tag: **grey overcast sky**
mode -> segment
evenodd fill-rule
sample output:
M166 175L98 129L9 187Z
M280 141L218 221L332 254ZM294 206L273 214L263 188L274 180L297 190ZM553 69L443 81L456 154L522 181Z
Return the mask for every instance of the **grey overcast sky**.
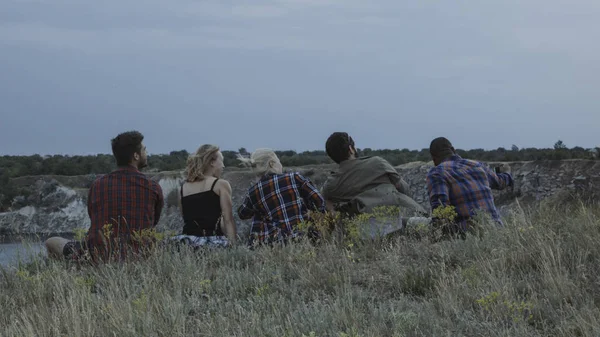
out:
M149 153L186 149L192 151L204 143L214 143L227 150L266 148L302 150L322 150L331 131L349 131L359 147L424 149L435 136L446 135L458 148L550 147L560 138L568 146L594 147L600 144L600 1L596 0L251 0L170 0L0 0L0 154L79 154L110 153L110 139L123 130L136 129L144 133Z

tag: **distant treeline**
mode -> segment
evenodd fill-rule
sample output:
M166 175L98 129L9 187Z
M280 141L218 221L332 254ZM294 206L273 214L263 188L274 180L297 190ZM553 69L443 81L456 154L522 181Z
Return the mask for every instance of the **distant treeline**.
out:
M0 156L0 211L6 210L15 196L23 193L10 184L10 179L15 177L35 175L73 175L100 174L109 172L115 168L114 156L107 154L79 156L58 155L48 156L33 155L29 156ZM493 150L474 149L470 150L456 150L460 155L466 158L484 161L521 161L544 160L579 159L591 159L599 157L600 149L587 149L580 147L567 148L562 141L557 141L553 148L540 149L534 148L527 148L521 149L513 145L511 149L500 148ZM358 150L360 155L371 156L381 156L394 165L398 165L416 161L431 161L428 149L417 150L401 149L392 150L388 149L378 150L366 148ZM184 170L189 153L185 150L173 151L168 154L148 155L149 169L159 171ZM297 166L332 163L324 151L306 151L299 153L291 151L276 151L284 166ZM237 154L248 155L247 149L241 148L237 151L223 151L225 167L239 167L240 163L237 159Z

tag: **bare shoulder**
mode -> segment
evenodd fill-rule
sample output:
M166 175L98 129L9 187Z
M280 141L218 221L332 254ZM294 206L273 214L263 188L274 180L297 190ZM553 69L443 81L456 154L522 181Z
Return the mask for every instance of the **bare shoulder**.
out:
M228 181L224 179L218 179L218 180L215 185L215 190L219 195L221 191L231 192L232 189L230 184L229 181Z

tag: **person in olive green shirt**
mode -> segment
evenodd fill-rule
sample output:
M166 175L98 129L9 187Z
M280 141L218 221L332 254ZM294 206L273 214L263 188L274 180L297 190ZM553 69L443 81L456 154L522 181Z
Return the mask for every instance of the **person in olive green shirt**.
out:
M322 194L326 201L327 209L331 211L339 211L350 216L371 211L377 206L399 206L403 217L422 216L427 214L424 208L411 197L409 186L400 176L392 165L384 159L376 156L364 157L357 157L357 153L353 139L346 132L335 132L328 139L326 143L326 151L329 157L339 165L339 170L331 175L323 187Z

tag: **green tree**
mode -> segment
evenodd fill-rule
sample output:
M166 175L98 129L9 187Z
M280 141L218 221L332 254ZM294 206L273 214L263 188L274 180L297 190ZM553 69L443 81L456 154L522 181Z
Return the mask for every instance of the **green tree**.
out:
M554 149L557 150L562 150L567 149L566 145L564 144L562 140L558 140L554 145Z

